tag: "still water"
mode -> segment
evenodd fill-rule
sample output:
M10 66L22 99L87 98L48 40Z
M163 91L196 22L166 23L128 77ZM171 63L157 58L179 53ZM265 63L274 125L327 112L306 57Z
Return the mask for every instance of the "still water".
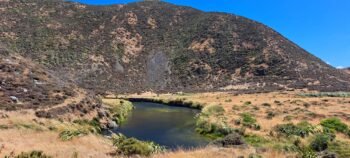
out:
M142 102L134 102L135 108L129 116L126 122L125 122L116 129L115 128L114 132L123 134L129 137L134 137L140 140L147 141L152 141L157 143L170 149L175 149L179 147L184 148L192 148L204 146L208 144L209 140L195 132L195 121L194 116L200 112L199 110L182 107L177 107L154 103Z

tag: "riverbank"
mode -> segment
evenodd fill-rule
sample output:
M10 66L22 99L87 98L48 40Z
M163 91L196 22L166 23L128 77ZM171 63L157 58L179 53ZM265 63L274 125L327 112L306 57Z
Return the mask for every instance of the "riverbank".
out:
M127 95L129 96L117 96L119 97L151 101L154 100L161 103L178 102L185 102L190 105L194 103L201 106L203 115L205 119L200 122L201 130L205 134L214 134L214 139L225 135L218 135L215 131L225 129L232 129L243 136L246 143L257 148L269 149L278 152L296 153L302 155L308 154L312 156L328 154L334 154L344 158L350 156L350 127L350 99L346 93L324 93L291 91L293 92L278 92L251 94L236 94L224 92L202 93L154 94L150 93ZM319 146L323 146L321 150Z

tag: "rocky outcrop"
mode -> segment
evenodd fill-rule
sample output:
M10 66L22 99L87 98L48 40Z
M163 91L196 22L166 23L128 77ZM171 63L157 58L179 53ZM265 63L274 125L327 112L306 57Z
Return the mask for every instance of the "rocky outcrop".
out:
M230 134L224 137L225 138L218 139L210 143L210 145L212 145L222 147L229 147L241 145L245 144L243 139L241 135L237 133L233 133L231 134Z

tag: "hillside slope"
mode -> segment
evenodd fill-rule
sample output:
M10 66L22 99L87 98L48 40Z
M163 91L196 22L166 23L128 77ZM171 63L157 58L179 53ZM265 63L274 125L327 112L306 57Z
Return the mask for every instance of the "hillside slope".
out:
M244 89L269 91L302 88L325 91L350 91L349 75L326 64L263 24L235 15L220 13L207 13L191 8L178 6L161 2L141 2L124 5L102 6L90 6L57 0L6 0L0 2L0 40L22 55L31 59L45 66L63 79L71 79L81 87L101 92L112 91L121 93L128 92L138 92L150 90L157 91L203 91L223 89Z
M42 66L36 64L32 61L24 58L20 55L7 49L5 46L0 43L0 110L32 110L36 111L36 115L40 117L54 118L68 118L73 115L75 117L83 117L88 114L91 115L101 108L101 103L93 96L89 93L75 85L69 81L62 80Z

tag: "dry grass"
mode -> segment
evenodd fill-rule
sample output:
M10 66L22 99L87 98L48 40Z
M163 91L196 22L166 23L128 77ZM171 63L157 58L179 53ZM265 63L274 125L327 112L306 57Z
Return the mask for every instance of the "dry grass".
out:
M313 97L304 97L298 96L299 92L277 92L257 94L250 94L236 95L224 92L216 92L212 93L188 94L165 94L157 95L150 93L146 93L139 95L135 94L127 96L123 96L121 97L142 98L155 98L167 100L182 98L187 101L198 102L206 106L211 105L222 105L225 109L225 115L228 119L231 126L235 127L234 120L239 118L239 113L248 112L255 116L258 124L262 125L262 129L259 131L250 131L257 134L267 135L271 128L278 124L289 122L295 123L306 120L314 124L318 124L322 119L332 117L338 117L347 124L350 125L350 103L350 98L330 97L315 98ZM267 118L268 112L272 112L276 115L271 118ZM246 102L251 102L251 105L245 105ZM291 116L291 120L287 120L285 119Z
M0 158L11 153L17 154L28 151L35 150L41 150L49 155L60 158L72 157L73 154L77 153L82 157L111 157L106 154L113 152L113 147L111 142L102 136L94 135L89 135L74 138L70 141L62 141L59 137L60 130L61 131L68 128L79 128L67 122L63 123L59 121L39 118L35 116L33 111L28 111L4 112L0 113L5 113L10 117L0 119L0 125L5 125L9 127L9 129L0 129L0 148L3 147L0 151ZM55 130L50 130L49 127L55 128Z
M350 98L323 97L323 98L300 97L297 92L254 94L237 95L221 92L215 93L187 94L165 94L157 95L150 93L138 95L119 96L121 97L144 98L155 98L167 100L171 100L183 98L187 101L198 102L206 106L211 105L221 105L225 110L224 115L228 119L227 123L233 127L237 127L234 123L235 119L239 118L241 113L246 112L250 113L256 117L257 123L261 125L261 130L257 131L248 129L247 134L256 134L260 136L269 137L269 133L274 126L278 124L284 124L289 122L296 123L305 120L313 124L319 124L320 120L331 117L337 117L350 126L350 109ZM56 157L72 157L76 152L81 157L112 157L107 154L113 152L114 148L109 140L97 135L89 135L75 138L70 141L60 141L58 132L67 127L72 127L70 123L65 123L55 120L50 120L36 117L33 110L9 112L0 111L0 116L5 113L10 117L6 118L0 118L0 125L5 125L12 128L6 129L0 129L0 158L12 152L19 153L23 151L38 150L42 150L49 155ZM182 157L191 158L206 157L206 158L247 156L252 153L256 153L266 157L286 157L286 153L281 153L275 150L269 149L266 151L258 150L252 147L228 148L229 149L208 147L203 149L185 150L180 149L176 151L153 155L152 158L175 158ZM350 143L349 137L338 133L336 138ZM104 99L104 103L116 104L121 102L115 99ZM273 111L276 115L271 118L266 117L268 111ZM47 127L55 127L55 130L51 130ZM246 103L251 101L251 105ZM291 116L291 119L285 119Z
M59 158L67 158L71 157L76 153L82 157L98 157L100 158L109 157L107 154L113 151L112 144L107 140L98 136L92 135L77 138L70 141L61 141L58 137L58 132L46 131L41 132L25 129L10 129L8 130L0 130L0 146L4 147L0 153L0 157L4 157L5 155L9 155L10 153L19 154L19 153L34 150L41 150L50 155Z
M245 157L251 154L258 154L264 157L269 158L284 158L288 156L291 156L292 154L283 153L269 150L263 151L257 151L256 149L248 147L232 148L222 148L209 147L205 148L192 150L186 150L180 149L176 151L161 154L157 154L150 157L155 158L235 158L239 156L245 156Z

